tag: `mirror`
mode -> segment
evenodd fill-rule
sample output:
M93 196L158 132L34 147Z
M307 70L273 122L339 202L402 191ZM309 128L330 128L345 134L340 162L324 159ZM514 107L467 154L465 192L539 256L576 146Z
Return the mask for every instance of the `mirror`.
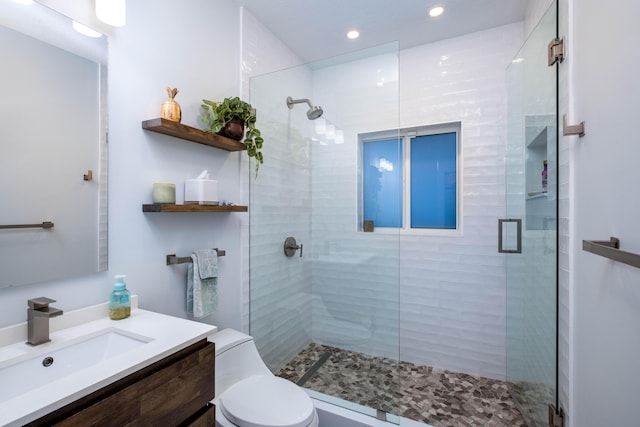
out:
M107 37L92 38L81 34L72 28L72 20L40 4L20 4L4 0L0 5L0 54L3 64L0 68L0 81L2 85L0 111L0 288L80 276L107 270L107 126L106 121ZM53 227L41 225L51 222Z

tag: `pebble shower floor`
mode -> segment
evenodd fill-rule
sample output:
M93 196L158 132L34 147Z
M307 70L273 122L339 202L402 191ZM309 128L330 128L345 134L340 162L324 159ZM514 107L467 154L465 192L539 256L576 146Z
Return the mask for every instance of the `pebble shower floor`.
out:
M370 356L312 343L291 360L277 375L297 383L303 380L306 388L407 418L427 423L435 427L488 426L523 427L527 425L516 407L505 382L471 375ZM326 359L315 372L308 372L320 359Z

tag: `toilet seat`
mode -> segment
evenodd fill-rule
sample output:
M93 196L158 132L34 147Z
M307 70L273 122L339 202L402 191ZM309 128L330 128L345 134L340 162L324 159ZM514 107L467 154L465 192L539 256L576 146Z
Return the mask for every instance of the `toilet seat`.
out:
M222 394L219 399L219 407L223 415L231 422L240 427L265 427L269 426L290 427L308 427L314 420L316 414L313 404L310 398L303 390L293 383L282 378L268 375L259 375L246 378L233 385Z

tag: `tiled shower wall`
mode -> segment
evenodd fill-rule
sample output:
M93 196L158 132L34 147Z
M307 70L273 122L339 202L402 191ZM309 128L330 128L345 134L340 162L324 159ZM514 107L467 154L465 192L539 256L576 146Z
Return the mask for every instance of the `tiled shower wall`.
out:
M273 71L300 64L300 60L256 19L250 12L242 8L243 34L243 99L249 99L258 112L258 126L266 141L262 151L265 159L256 179L252 165L247 169L248 183L243 189L251 194L244 199L250 201L250 224L247 237L250 247L245 254L250 270L245 277L243 295L243 316L266 364L273 370L279 369L311 341L311 266L298 257L286 258L283 254L283 241L288 236L293 236L303 244L310 240L310 173L309 140L309 123L304 117L303 106L295 114L286 107L286 96L308 96L311 90L311 71L304 66L269 74ZM251 276L251 288L249 292L249 276Z
M252 104L260 113L261 120L260 128L267 142L262 150L266 161L259 171L258 179L251 178L250 218L251 284L250 300L251 310L251 332L265 361L270 368L277 369L285 364L311 341L311 264L299 256L285 257L283 247L285 238L291 236L304 246L311 241L310 225L311 221L310 166L309 127L303 107L296 111L288 110L286 103L287 96L310 93L310 71L304 66L255 78L251 85L252 99L257 100Z
M243 7L241 11L242 41L241 69L242 73L242 99L251 101L251 78L289 67L301 64L301 60L266 28L253 14ZM243 263L242 294L242 331L250 333L250 304L249 273L249 216L243 216L242 236L243 248ZM246 179L242 182L242 200L250 200L249 189L251 184L256 182L250 171L246 155L240 157L245 171L241 176ZM262 126L262 109L260 109L260 126Z
M360 232L358 218L358 134L383 129L397 129L399 124L398 55L397 43L364 52L367 56L314 70L313 78L313 100L324 108L326 113L314 134L315 141L312 145L312 234L313 338L315 342L358 352L397 359L399 355L399 301L400 253L398 233L382 234Z

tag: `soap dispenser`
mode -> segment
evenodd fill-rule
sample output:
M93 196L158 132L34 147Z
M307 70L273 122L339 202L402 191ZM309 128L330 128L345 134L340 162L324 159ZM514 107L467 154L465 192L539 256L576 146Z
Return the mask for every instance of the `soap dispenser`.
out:
M126 287L125 281L126 275L116 275L115 277L116 281L110 297L109 308L109 317L113 320L119 320L124 319L130 316L130 294Z

